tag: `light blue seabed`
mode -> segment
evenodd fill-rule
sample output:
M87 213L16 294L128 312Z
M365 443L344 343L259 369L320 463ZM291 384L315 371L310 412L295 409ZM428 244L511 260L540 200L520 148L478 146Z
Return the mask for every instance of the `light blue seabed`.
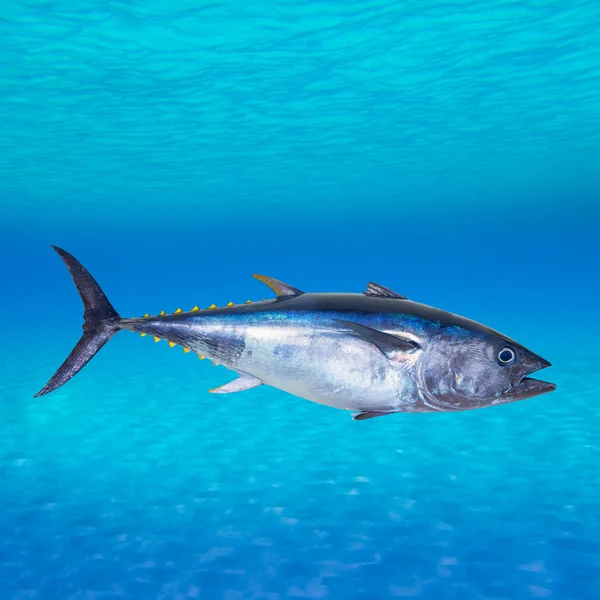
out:
M282 600L286 599L379 600L413 597L422 600L597 600L600 596L600 370L598 303L600 296L600 3L594 0L344 2L151 0L24 0L0 5L0 600ZM538 375L559 385L552 394L510 405L466 413L401 415L354 423L350 415L263 387L224 397L206 391L228 382L235 374L148 338L121 332L68 384L48 396L33 398L70 351L80 335L82 307L65 267L48 244L64 247L88 267L123 317L272 297L250 274L264 273L307 291L360 292L374 280L414 299L473 318L509 335L554 364Z
M123 333L78 378L49 397L30 399L56 365L48 356L23 369L15 356L2 355L0 420L3 424L0 503L0 586L6 598L388 598L403 597L472 599L523 598L597 599L600 563L599 458L598 386L587 381L600 356L588 346L573 353L548 347L562 372L552 374L560 390L548 396L493 409L446 415L401 415L354 423L348 413L322 407L267 388L216 398L206 390L230 379L233 373L167 346ZM68 347L72 340L60 338L52 343Z

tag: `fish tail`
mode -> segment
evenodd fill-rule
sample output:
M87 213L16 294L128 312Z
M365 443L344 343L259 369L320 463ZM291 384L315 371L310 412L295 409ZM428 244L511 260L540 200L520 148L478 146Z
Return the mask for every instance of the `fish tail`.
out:
M67 252L55 246L52 246L67 266L84 305L84 314L83 335L67 358L48 382L34 397L38 397L51 392L62 386L81 370L119 329L119 316L96 281L77 259Z

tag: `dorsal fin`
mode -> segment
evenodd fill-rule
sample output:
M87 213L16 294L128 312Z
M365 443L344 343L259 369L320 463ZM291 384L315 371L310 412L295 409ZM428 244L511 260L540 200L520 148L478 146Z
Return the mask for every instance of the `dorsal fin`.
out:
M291 286L280 281L270 277L257 274L251 275L268 286L275 292L278 297L286 297L295 296L303 294L303 292Z
M406 297L386 287L376 283L372 282L368 282L364 295L391 298L402 299L406 299Z

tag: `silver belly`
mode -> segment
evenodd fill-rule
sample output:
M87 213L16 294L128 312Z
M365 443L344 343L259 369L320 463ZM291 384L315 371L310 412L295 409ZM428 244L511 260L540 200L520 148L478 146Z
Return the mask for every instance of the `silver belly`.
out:
M244 333L244 350L227 365L235 371L251 374L266 384L314 402L346 410L409 411L419 403L419 394L414 383L417 354L400 363L391 361L374 346L354 336L332 331L316 331L312 328L299 326L263 326L257 327L248 327Z

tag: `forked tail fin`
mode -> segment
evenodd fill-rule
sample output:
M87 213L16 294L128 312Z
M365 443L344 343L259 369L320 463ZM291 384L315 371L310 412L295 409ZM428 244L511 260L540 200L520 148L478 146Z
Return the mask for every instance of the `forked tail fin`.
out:
M56 246L52 246L67 266L83 302L85 310L84 314L83 335L68 357L44 387L34 396L37 397L52 392L67 382L83 368L112 336L119 330L118 323L120 317L108 300L98 284L90 274L77 259L70 254Z

